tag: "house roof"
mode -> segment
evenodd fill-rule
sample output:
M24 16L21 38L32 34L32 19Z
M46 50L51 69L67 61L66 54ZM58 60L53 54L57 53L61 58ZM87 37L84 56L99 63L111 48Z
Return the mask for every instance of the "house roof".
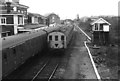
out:
M26 8L30 8L27 6L22 4L18 4L17 6L23 7Z
M28 12L28 15L31 16L35 16L45 18L45 17L41 15L36 13L32 13Z
M40 14L32 13L28 12L28 15L31 16L40 16Z
M48 13L43 16L48 17L51 15L55 15L59 17L57 14L53 13Z
M11 2L11 6L15 6L25 8L30 8L28 6L21 4L13 2ZM2 5L6 5L6 2L4 2L0 1L1 6Z
M105 23L109 25L111 25L109 22L102 18L98 18L100 19L97 19L91 23L89 24L94 25L96 23Z
M47 17L52 14L55 14L53 13L48 13L43 16Z
M21 4L13 2L12 1L11 6L15 6L25 8L30 8L28 6Z
M66 19L63 21L69 21L73 22L74 21L70 19Z

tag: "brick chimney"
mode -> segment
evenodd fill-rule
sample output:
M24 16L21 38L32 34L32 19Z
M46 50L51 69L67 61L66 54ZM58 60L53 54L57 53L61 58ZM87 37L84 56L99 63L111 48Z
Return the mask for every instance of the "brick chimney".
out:
M7 13L10 13L12 8L11 7L11 2L6 2L7 6Z

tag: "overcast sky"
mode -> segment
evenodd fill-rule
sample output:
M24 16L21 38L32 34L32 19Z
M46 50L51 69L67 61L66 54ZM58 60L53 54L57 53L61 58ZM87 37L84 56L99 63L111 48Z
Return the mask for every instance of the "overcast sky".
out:
M95 16L102 15L118 15L118 3L120 0L20 0L20 3L25 5L29 6L29 7L28 11L34 13L38 13L42 15L49 13L52 13L53 12L59 15L61 19L67 19L65 18L75 19L78 13L80 17L87 16L91 16L91 15Z

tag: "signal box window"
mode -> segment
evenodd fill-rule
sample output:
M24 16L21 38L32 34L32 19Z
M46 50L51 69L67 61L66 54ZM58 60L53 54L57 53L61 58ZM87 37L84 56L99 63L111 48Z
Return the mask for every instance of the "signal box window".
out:
M62 34L61 39L62 40L64 40L64 36Z
M100 24L100 30L103 30L103 24Z
M52 40L52 36L50 34L49 39L50 40Z
M58 41L58 36L55 36L55 41Z
M95 24L95 30L98 30L98 26L99 25Z

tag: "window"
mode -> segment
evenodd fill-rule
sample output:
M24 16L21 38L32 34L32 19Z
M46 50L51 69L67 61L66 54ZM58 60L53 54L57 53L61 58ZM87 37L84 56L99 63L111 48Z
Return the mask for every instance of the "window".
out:
M6 18L4 17L0 17L0 25L5 25L6 23Z
M103 30L103 24L100 24L100 30Z
M52 19L54 20L55 18L53 15Z
M55 36L55 41L58 41L58 36Z
M16 50L17 49L13 48L13 53L15 57L17 53L16 54Z
M19 17L19 21L18 24L21 25L23 24L23 18L21 17Z
M19 9L18 12L21 12Z
M50 40L52 40L52 36L50 34L49 39Z
M53 24L55 21L55 17L53 15L52 20Z
M27 14L27 11L22 12L25 14Z
M14 7L13 10L16 11L17 11L17 7Z
M24 13L24 11L21 11L21 13Z
M98 24L95 24L95 30L98 30Z
M5 52L3 55L3 57L7 62L7 54Z
M62 34L61 39L62 40L64 40L64 36Z

